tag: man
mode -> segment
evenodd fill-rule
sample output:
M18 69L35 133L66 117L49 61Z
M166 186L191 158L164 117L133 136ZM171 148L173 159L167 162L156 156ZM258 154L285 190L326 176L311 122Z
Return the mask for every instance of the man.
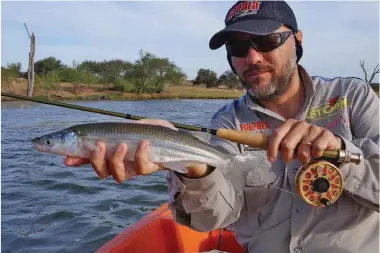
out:
M228 128L237 130L259 132L271 135L267 151L253 150L241 145L214 138L212 144L221 146L229 152L238 154L251 152L264 153L269 161L258 169L252 163L252 171L246 176L244 192L237 192L229 180L218 169L202 165L193 165L185 175L169 171L169 204L176 221L199 231L208 231L234 224L237 240L250 252L286 253L349 252L379 252L379 159L378 98L366 83L356 78L341 78L327 79L309 76L306 71L298 62L302 55L302 33L298 29L296 19L290 7L283 1L271 1L256 2L249 1L235 3L228 12L225 19L226 27L211 38L210 49L216 49L225 44L227 51L227 57L231 67L241 80L247 91L246 95L220 109L211 120L211 128ZM323 150L343 149L364 155L361 164L340 164L339 168L344 177L344 192L334 205L324 208L316 208L303 201L297 192L294 179L297 169L312 158L321 157ZM99 142L100 151L94 154L90 160L96 172L102 179L112 174L116 181L121 182L127 178L123 161L128 149L124 143L109 162L109 167L104 160L106 146ZM160 170L159 166L147 160L148 144L144 141L137 152L135 168L138 174L145 175ZM90 161L67 158L66 165L79 165ZM166 121L154 120L142 121L174 127ZM283 188L288 192L277 190Z

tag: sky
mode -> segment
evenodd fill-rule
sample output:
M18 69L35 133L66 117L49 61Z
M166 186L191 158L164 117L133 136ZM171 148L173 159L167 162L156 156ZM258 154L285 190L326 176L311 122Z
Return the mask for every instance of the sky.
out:
M229 69L224 46L217 50L210 50L208 46L211 36L224 27L224 17L234 1L130 1L126 2L74 1L45 1L37 2L1 1L1 66L14 62L21 62L23 71L27 70L29 47L29 39L24 26L25 21L30 32L34 32L36 37L36 48L35 61L46 57L53 56L70 66L85 60L100 60L121 59L133 62L138 59L140 48L159 57L167 57L174 62L186 73L189 79L193 79L200 68L211 69L219 75ZM313 76L323 76L329 78L340 76L365 78L359 62L364 59L367 72L371 73L379 61L379 1L288 1L296 16L299 28L303 33L304 54L300 63ZM379 81L379 74L374 81Z

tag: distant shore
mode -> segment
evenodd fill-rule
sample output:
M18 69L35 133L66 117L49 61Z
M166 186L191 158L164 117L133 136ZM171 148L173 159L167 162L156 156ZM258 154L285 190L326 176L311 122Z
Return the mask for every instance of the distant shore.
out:
M170 85L164 92L158 93L133 93L114 91L110 90L109 87L102 85L84 85L80 88L76 90L74 84L68 83L61 83L50 89L35 86L33 97L57 101L71 101L94 100L137 100L160 99L234 99L244 95L245 90L229 89L225 87L217 88L210 88L188 85ZM26 80L18 79L2 86L2 91L14 93L14 94L26 96L27 86ZM2 96L2 102L11 101L16 101L17 99Z
M101 85L83 85L77 90L75 84L69 83L60 83L51 88L42 88L38 86L35 87L33 97L57 101L75 101L98 100L138 100L161 99L235 99L245 94L245 91L241 89L229 89L225 87L214 88L210 88L188 85L172 85L167 88L162 93L132 93L115 91L111 90L109 86ZM26 96L27 87L27 83L25 79L15 79L7 84L2 84L2 91ZM3 96L1 98L1 102L13 101L18 100ZM373 88L379 97L380 96L378 83Z

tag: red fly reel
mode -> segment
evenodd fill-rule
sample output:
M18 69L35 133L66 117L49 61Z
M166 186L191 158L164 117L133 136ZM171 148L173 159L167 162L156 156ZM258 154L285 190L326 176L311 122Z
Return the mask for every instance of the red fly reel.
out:
M327 161L320 160L318 161L311 161L308 163L303 165L298 171L295 177L295 181L297 186L297 190L304 201L313 206L318 207L326 207L330 205L336 201L340 196L343 190L343 178L338 168L333 164Z

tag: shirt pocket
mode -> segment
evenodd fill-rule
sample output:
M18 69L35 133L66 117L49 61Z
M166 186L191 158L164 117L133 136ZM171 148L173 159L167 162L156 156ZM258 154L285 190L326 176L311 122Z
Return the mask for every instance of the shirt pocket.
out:
M245 189L245 200L247 212L251 224L258 233L270 229L281 223L290 217L291 213L291 205L292 201L290 193L279 190L280 188L290 192L290 188L287 179L285 168L285 165L282 161L278 160L274 163L266 162L262 167L256 170L252 171L247 175Z

